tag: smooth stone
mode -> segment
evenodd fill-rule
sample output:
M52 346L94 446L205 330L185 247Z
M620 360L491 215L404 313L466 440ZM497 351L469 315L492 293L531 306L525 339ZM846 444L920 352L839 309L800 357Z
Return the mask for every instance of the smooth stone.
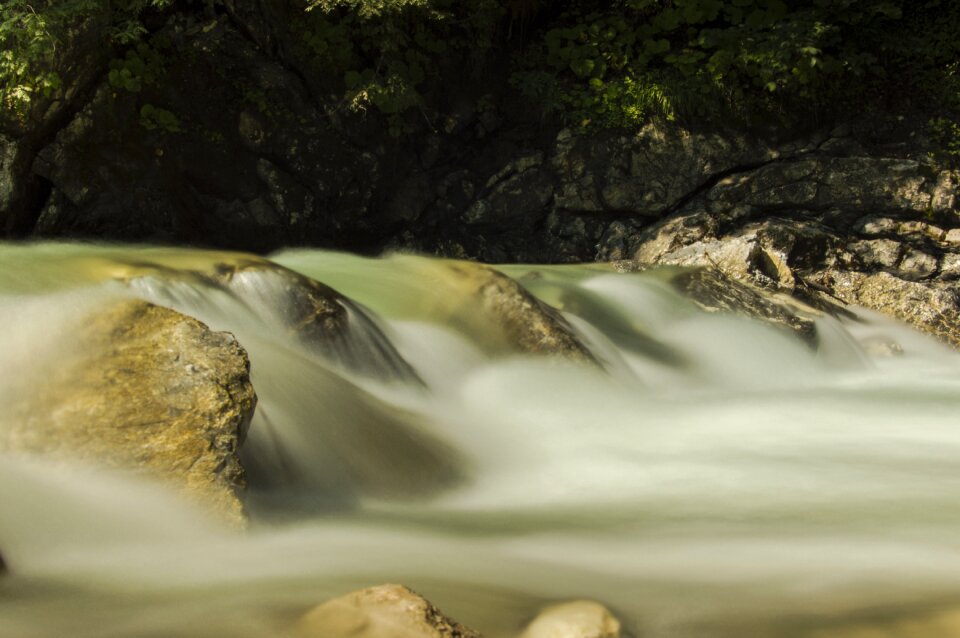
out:
M527 627L519 638L621 638L621 622L604 606L594 601L579 600L546 607Z
M296 635L302 638L481 638L480 634L459 624L445 615L424 598L403 585L387 584L356 591L326 602L314 608L302 617L296 628Z
M463 306L452 319L455 323L474 324L479 319L498 328L507 347L518 352L537 355L553 355L576 362L600 366L598 362L574 329L558 310L539 300L520 284L497 270L484 265L466 262L451 262L448 266L448 271L455 279L458 287L465 293Z

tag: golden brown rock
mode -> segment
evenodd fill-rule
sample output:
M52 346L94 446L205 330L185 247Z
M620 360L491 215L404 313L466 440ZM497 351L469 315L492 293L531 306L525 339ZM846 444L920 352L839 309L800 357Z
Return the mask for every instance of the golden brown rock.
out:
M463 626L446 616L424 598L402 585L387 584L356 591L321 604L304 615L297 627L297 635L303 638L481 638L480 634Z
M870 274L855 272L835 272L822 275L832 287L833 294L844 302L861 306L878 311L910 324L956 347L960 347L960 318L958 311L960 296L955 286L938 282L908 281L886 272Z
M448 265L450 270L468 290L470 295L461 313L461 320L470 320L469 316L477 312L486 320L498 326L508 344L513 348L523 353L546 355L558 355L576 362L599 365L596 359L564 317L555 309L540 301L517 282L496 270L487 266L465 262L453 262Z
M124 300L90 317L74 334L62 357L53 365L45 367L25 384L23 399L10 413L10 422L0 430L0 450L35 453L68 460L76 460L105 467L139 471L176 486L197 503L211 508L234 524L243 525L244 515L238 493L244 486L244 473L237 454L257 400L249 378L249 362L245 351L230 334L214 332L193 318L142 301Z
M222 290L243 301L252 310L299 340L303 346L352 372L385 380L421 381L418 376L364 309L329 286L263 258L242 253L203 252L175 252L151 251L137 259L100 260L86 266L99 274L125 283L152 300L160 299L160 303L176 306L176 297L164 297L163 290L182 281L197 287Z
M621 624L606 607L593 601L579 600L546 607L527 627L520 638L621 638Z

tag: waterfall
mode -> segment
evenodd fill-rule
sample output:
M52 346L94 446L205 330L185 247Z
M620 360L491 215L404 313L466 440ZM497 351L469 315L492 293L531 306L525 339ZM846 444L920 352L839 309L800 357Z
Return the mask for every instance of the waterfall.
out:
M815 316L815 344L760 319L706 311L672 286L669 271L618 274L606 266L504 266L500 270L558 311L602 366L526 354L507 344L446 261L405 254L375 259L301 249L270 256L285 270L264 275L241 264L232 278L217 275L238 256L187 250L58 244L0 245L0 397L6 406L31 389L31 368L58 358L69 345L73 318L120 297L139 297L177 310L234 335L248 353L259 404L241 455L248 472L251 528L243 533L224 529L162 487L129 475L0 450L0 548L12 571L0 579L0 637L91 636L212 636L279 636L310 606L354 588L385 582L407 583L464 623L494 638L510 636L544 602L587 596L610 605L634 633L647 637L828 637L857 622L890 622L960 605L956 530L960 523L960 428L960 357L949 348L879 315L858 311L858 319ZM330 340L302 328L306 313L285 305L290 277L308 278L338 291L337 332Z

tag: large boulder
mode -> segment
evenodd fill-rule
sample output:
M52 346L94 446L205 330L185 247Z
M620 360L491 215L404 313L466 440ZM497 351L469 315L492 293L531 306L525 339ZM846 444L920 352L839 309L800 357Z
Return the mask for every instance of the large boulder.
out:
M156 251L144 251L134 259L124 256L106 260L94 258L89 265L99 277L120 281L144 297L174 307L181 303L182 284L228 294L240 300L249 310L295 337L307 349L325 358L349 372L388 381L397 380L420 382L418 375L399 353L370 314L361 306L328 286L264 258L244 253L194 251L188 254L182 251Z
M249 362L245 351L229 333L213 332L200 322L169 309L141 301L123 300L86 318L63 346L63 355L51 365L44 365L24 383L23 399L8 412L9 420L0 431L0 450L28 453L144 474L174 486L193 501L212 510L231 523L242 526L245 517L239 494L246 484L238 453L255 408L256 398L249 376Z
M388 584L360 590L326 602L316 607L303 616L297 627L297 635L303 638L481 638L480 634L459 624L446 616L423 597L402 585Z
M415 416L386 403L341 374L420 384L421 380L381 329L372 313L329 287L265 259L246 254L191 251L142 250L133 258L123 254L91 263L96 277L119 281L140 296L187 311L198 308L211 313L209 320L243 335L251 319L259 318L267 330L285 333L302 352L318 355L330 366L308 368L310 391L296 407L263 403L260 422L245 445L241 458L250 482L260 488L296 491L307 500L350 499L361 496L383 498L422 498L463 480L467 465L460 454L419 427ZM263 395L281 396L290 391L289 383L300 383L289 375L289 360L283 372L276 371L275 351L255 349L260 342L253 336L250 356L259 357L260 376L253 379ZM198 298L219 300L213 309L195 303ZM289 437L283 453L277 453L278 437ZM285 414L282 425L270 423L279 413ZM226 295L233 296L239 305L224 304Z
M231 264L220 262L216 267L215 283L225 288L246 301L271 313L307 347L352 372L387 380L404 380L421 382L415 370L405 361L368 312L364 308L326 285L269 261L247 259Z

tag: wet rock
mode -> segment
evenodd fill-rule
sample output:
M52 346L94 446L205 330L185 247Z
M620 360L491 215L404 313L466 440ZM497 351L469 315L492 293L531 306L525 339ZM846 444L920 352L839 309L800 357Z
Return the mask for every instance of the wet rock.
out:
M420 382L418 375L396 350L374 319L365 309L326 285L265 259L240 253L198 253L194 264L168 263L160 255L125 264L108 265L108 274L152 298L159 297L166 305L177 305L177 283L212 287L226 291L242 300L252 309L297 337L305 347L352 372L384 380L400 380Z
M699 268L686 270L673 277L671 284L706 312L724 312L752 318L788 331L810 345L817 345L817 333L811 309L806 310L806 317L797 313L799 305L785 298L732 279L721 271L713 268Z
M7 566L2 554L0 554L0 575L1 575L5 574L8 570Z
M449 264L449 270L467 290L469 306L459 318L463 321L471 321L473 311L479 312L485 319L499 328L509 346L520 352L542 355L557 355L576 362L599 365L596 359L569 323L558 311L539 300L515 281L494 269L483 265L459 262Z
M428 601L403 585L388 584L353 592L319 605L302 617L296 629L296 635L302 638L480 638L480 634L459 624L445 615Z
M581 600L560 604L545 608L525 629L519 638L621 638L621 623L607 608L600 604L592 601Z
M819 275L819 282L829 286L836 297L845 302L879 311L911 324L956 346L960 346L960 298L955 288L944 282L918 282L904 280L886 272L869 274L858 272L831 271Z
M634 251L634 259L645 266L664 265L716 267L735 279L786 289L793 289L796 282L796 268L804 268L810 260L820 264L834 240L829 233L814 224L771 219L749 225L730 235L720 234L711 216L691 215L677 218L661 225L645 236L646 240Z
M166 308L139 301L121 301L85 319L63 347L65 354L49 369L39 370L25 386L24 400L9 412L10 420L3 432L0 448L141 473L165 481L234 525L242 525L245 519L239 495L246 483L238 453L257 401L249 376L249 362L245 351L230 334L210 331L203 323Z
M241 298L271 312L308 347L352 372L387 380L421 381L415 371L403 358L366 310L328 286L266 260L242 260L234 263L219 263L216 268L215 281Z

